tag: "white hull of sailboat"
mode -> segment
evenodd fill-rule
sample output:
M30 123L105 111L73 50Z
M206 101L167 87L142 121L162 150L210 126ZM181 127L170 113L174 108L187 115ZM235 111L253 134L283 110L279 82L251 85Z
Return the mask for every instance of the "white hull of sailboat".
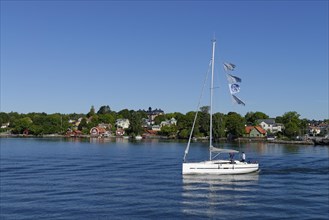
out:
M257 163L249 163L245 162L235 161L232 163L228 160L215 160L213 161L196 162L188 163L183 163L182 168L182 173L185 174L243 174L255 172L259 170L259 164Z

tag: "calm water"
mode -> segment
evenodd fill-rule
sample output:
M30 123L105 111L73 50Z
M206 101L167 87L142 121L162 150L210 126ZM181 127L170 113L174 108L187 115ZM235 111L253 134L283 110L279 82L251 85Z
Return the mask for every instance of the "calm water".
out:
M1 138L1 170L1 191L0 195L1 219L210 219L234 219L243 217L249 219L328 219L329 211L329 146L303 146L251 143L238 146L225 144L224 148L233 148L246 151L247 159L258 160L261 164L261 173L232 176L192 176L182 177L181 172L181 163L186 144L182 143L148 141L134 142L100 142L96 140L79 141L60 139L11 139ZM207 144L195 143L191 147L190 159L206 159L208 155Z

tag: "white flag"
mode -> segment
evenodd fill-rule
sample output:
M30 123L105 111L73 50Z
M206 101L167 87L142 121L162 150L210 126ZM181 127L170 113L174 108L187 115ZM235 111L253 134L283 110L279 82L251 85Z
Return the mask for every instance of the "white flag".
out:
M234 83L241 83L242 82L241 78L240 78L236 76L234 76L230 74L225 74L227 75L227 79L229 83L233 84Z
M223 64L225 71L229 71L227 70L233 71L236 66L237 65L235 65L231 63L225 63Z
M235 94L239 92L240 90L240 86L237 84L229 84L230 93L233 94Z
M234 95L232 93L232 97L235 102L235 103L244 105L245 107L245 103L240 99Z

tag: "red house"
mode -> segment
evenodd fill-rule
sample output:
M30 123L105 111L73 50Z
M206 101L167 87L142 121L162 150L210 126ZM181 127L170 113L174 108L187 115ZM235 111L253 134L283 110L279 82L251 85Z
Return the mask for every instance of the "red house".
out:
M249 137L265 137L266 135L266 131L260 126L246 126L245 129L245 133L246 135L244 136Z
M106 131L106 129L102 127L93 127L92 129L91 127L90 134L91 136L96 137L105 135Z

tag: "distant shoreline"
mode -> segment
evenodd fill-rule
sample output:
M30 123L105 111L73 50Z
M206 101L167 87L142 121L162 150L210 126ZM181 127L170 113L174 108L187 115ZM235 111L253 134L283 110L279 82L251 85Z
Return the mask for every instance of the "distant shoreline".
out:
M261 138L246 138L242 137L244 138L240 138L230 141L228 141L225 137L224 139L220 139L220 142L238 142L245 143L249 142L251 143L260 142L264 143L285 144L289 144L310 145L328 145L329 147L329 139L309 140L300 141L278 140L269 140ZM1 135L0 133L0 138L78 138L76 139L83 138L88 138L107 139L126 138L124 137L113 136L107 137L93 137L90 135L81 135L77 137L71 137L66 135L54 134L45 135L37 136L33 135L11 134L6 134L2 133ZM149 136L145 138L142 139L145 140L151 139L172 140L177 140L181 141L184 139L179 139L171 138L164 136ZM206 142L207 140L208 139L201 138L194 141L197 142ZM134 138L130 137L126 139L132 139Z

